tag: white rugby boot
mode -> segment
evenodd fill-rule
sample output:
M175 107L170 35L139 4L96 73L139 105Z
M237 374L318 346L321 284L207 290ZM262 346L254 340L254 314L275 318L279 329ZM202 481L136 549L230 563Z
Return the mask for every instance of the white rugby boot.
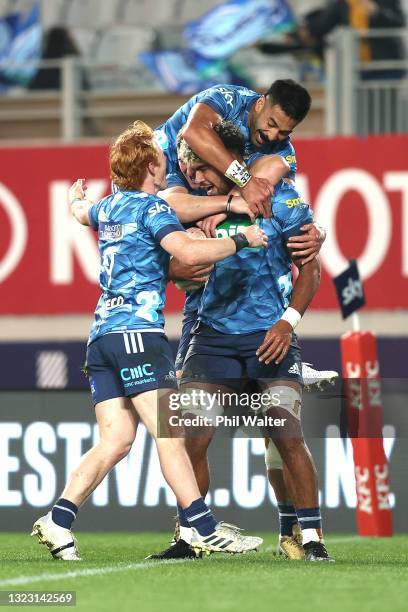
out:
M304 386L307 391L312 391L316 390L321 391L328 384L334 385L335 381L339 377L339 373L335 371L326 370L322 370L322 371L314 369L310 363L302 363L302 375Z
M62 528L53 521L51 511L48 514L38 519L34 524L31 536L37 536L40 544L46 545L54 559L68 561L81 561L76 540L70 529Z
M190 546L199 557L202 553L208 555L214 552L218 552L234 554L239 553L245 553L252 550L257 550L259 546L263 543L263 539L258 537L248 536L243 536L239 527L223 522L218 522L213 533L202 537L195 528L192 528L192 538Z

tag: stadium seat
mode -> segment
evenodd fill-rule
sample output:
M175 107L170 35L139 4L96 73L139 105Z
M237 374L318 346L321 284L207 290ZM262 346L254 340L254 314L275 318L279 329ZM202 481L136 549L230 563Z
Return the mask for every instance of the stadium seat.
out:
M41 18L44 29L48 29L55 26L60 25L64 23L66 11L68 7L67 0L41 0Z
M165 24L170 24L177 23L179 17L177 12L177 8L180 0L154 0L154 6L150 0L125 0L119 11L119 18L121 22L134 25L148 24L152 27L159 26Z
M212 8L213 8L222 2L222 0L201 0L197 2L192 2L188 0L182 0L180 4L180 18L183 24L189 21L195 20L201 17Z
M92 30L84 28L73 28L71 32L72 36L80 54L84 58L94 59L96 53L98 38L99 40L100 34L96 30Z
M110 64L116 63L119 64L131 64L136 62L140 52L147 50L151 47L155 37L155 33L151 28L131 26L115 26L104 31L102 34L96 50L96 60Z
M114 24L116 20L118 7L118 0L100 1L102 0L71 0L67 10L66 23L70 28L81 27L91 27L96 29L105 27Z

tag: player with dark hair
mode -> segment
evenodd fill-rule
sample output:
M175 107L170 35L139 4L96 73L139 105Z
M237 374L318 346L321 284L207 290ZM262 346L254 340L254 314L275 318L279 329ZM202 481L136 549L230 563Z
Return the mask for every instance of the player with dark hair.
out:
M283 157L290 163L292 173L296 171L295 153L290 141L290 136L293 130L308 113L311 103L310 95L302 86L291 80L275 81L265 94L261 95L244 87L224 84L212 87L197 94L188 101L157 129L159 141L167 157L169 174L178 171L176 140L177 134L185 125L184 136L186 141L202 160L214 165L215 168L235 183L254 214L261 214L267 219L270 215L270 203L271 187L268 181L252 176L244 164L236 159L225 147L212 128L222 120L231 121L241 129L245 138L245 151L244 160L255 153L266 155L278 154ZM291 104L287 102L291 96Z
M270 440L266 440L265 461L270 482L275 491L279 509L280 525L279 550L291 559L303 559L304 554L297 515L292 502L294 492L288 490L288 485L283 476L283 467L282 460L275 446ZM172 189L167 199L172 203L181 198L187 210L191 203L204 198L193 196L188 186L189 176L186 171L189 166L192 171L195 182L191 183L195 188L200 187L205 193L213 193L213 199L222 198L230 190L232 183L223 177L213 168L201 160L184 141L180 132L177 139L180 166L185 173L185 185L184 192L180 186L176 195ZM176 360L176 369L181 378L187 350L191 339L191 330L196 323L203 291L196 286L194 290L187 292L184 314L182 334ZM212 438L212 434L201 440L196 438L186 439L187 449L192 460L197 480L203 495L208 492L210 477L207 453L208 446ZM192 556L188 543L192 534L186 523L181 521L181 525L177 524L173 544L167 549L148 558L165 559L180 558ZM214 130L228 150L240 159L243 152L242 137L239 128L230 122L222 122L214 126ZM250 224L250 218L241 214L225 221L219 228L220 235L230 235L232 231L240 231ZM268 180L276 183L278 178L271 162L273 158L265 157L260 161L268 166ZM286 274L278 279L283 293L288 290L289 282ZM234 202L235 198L229 196L228 202ZM299 377L300 373L299 365L295 363ZM245 327L246 322L242 321L241 328ZM224 302L225 309L229 306ZM290 249L290 243L286 247ZM207 276L210 270L206 270Z

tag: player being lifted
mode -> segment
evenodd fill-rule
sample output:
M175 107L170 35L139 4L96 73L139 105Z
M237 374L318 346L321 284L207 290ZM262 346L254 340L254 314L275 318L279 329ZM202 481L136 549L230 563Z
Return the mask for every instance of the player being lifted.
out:
M283 411L288 410L291 418L295 411L291 404L300 404L301 375L300 366L300 354L295 338L290 346L292 328L285 320L284 306L288 306L291 292L291 260L287 253L286 240L306 223L312 220L309 209L291 186L281 181L272 200L274 218L270 221L260 219L260 225L274 237L265 255L245 249L240 256L233 257L215 267L206 286L199 307L200 324L196 326L184 366L184 380L199 380L204 375L205 380L216 383L220 370L231 383L240 385L243 374L255 379L275 379L271 385L283 392ZM289 494L282 475L280 458L274 445L269 443L266 455L267 469L278 500L281 530L280 549L291 558L317 560L329 559L320 537L321 522L316 495L316 478L314 466L302 437L300 423L294 415L291 438L277 441L286 465L286 478L295 485ZM218 194L227 194L232 184L213 168L198 158L186 147L180 147L190 158L189 167L192 171L197 185ZM187 440L187 447L203 496L208 491L209 481L207 450L213 434L213 429L209 434ZM299 280L292 298L303 314L318 285L319 262L315 259L301 268ZM171 558L189 556L187 543L190 536L188 525L179 509L181 529L178 539L169 549L151 557L156 558ZM240 151L239 130L226 121L213 128L226 147L239 158ZM253 164L254 172L261 173L270 180L271 165L269 158L264 157ZM293 528L299 522L302 529L304 546L300 546L301 538L293 539ZM249 224L249 219L235 219L230 222L243 228ZM288 496L297 502L297 512ZM286 463L290 453L292 464ZM288 201L297 205L288 207ZM292 474L298 469L299 475Z
M242 196L247 202L252 213L266 218L270 216L270 198L274 184L280 180L282 171L290 178L295 178L296 160L295 151L290 141L290 134L306 116L310 109L311 99L306 89L292 80L276 80L263 96L244 87L225 84L212 87L193 96L156 130L157 137L167 159L167 185L173 192L172 206L183 223L195 220L185 216L191 205L191 201L186 205L182 198L175 196L178 187L184 188L186 184L178 166L177 135L183 127L185 140L202 160L208 163L234 183ZM314 223L307 224L301 235L291 237L292 249L304 263L313 258L320 249L325 237L324 230ZM223 120L231 121L242 131L245 141L245 150L241 162L226 148L212 127ZM271 180L266 180L252 175L243 161L253 161L260 155L271 155ZM304 363L302 367L303 378L307 387L317 386L336 377L338 373L331 371L319 371ZM208 237L215 236L215 227L226 218L223 210L211 208L208 214L217 213L201 225ZM208 205L202 201L201 207Z
M101 260L100 285L102 293L97 306L88 344L87 367L101 441L84 455L79 466L71 474L61 496L48 514L34 522L33 531L56 559L76 560L80 558L71 527L80 507L115 464L128 454L134 440L140 419L155 440L164 477L172 489L193 531L193 548L198 552L244 552L258 547L262 539L242 535L236 527L221 522L217 522L202 498L179 429L170 430L168 437L157 437L158 412L168 416L168 395L177 387L171 350L163 330L164 322L163 313L169 254L190 265L216 262L235 253L241 247L236 238L191 240L168 205L155 194L165 185L166 162L163 153L156 143L151 129L141 121L136 123L119 136L110 151L111 176L119 191L92 205L86 201L81 183L77 182L72 191L72 214L82 225L90 225L98 232ZM268 239L260 228L251 225L245 233L251 246L265 247Z

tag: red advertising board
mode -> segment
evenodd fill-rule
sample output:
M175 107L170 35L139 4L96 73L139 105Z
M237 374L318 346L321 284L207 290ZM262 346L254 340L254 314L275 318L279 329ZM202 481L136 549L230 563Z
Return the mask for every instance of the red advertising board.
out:
M2 286L0 306L0 314L90 313L93 309L97 298L98 255L95 236L90 229L79 226L70 216L66 198L67 187L78 177L87 177L90 198L97 199L109 193L107 145L61 146L0 148L0 281ZM322 251L323 275L321 287L312 308L337 309L336 297L330 278L343 270L349 258L357 258L365 284L368 309L408 307L408 135L364 138L344 138L295 141L298 160L298 187L313 207L316 219L328 230L328 238ZM168 311L180 310L184 296L171 285L168 297Z

